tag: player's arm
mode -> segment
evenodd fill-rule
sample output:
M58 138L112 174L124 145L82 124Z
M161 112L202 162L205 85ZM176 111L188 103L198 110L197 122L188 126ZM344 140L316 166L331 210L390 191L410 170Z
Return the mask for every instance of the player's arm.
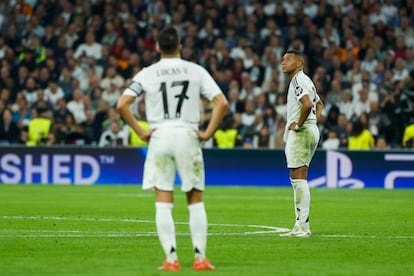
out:
M303 126L303 124L308 117L312 109L313 105L312 101L309 94L304 94L300 99L301 105L300 116L298 121L297 122L293 122L289 127L290 130L297 130Z
M137 134L141 139L147 142L149 141L150 136L151 132L150 131L146 131L141 128L137 122L130 108L130 107L134 102L136 98L136 97L128 95L122 95L120 99L118 100L117 105L117 109L123 119Z
M321 115L323 108L324 105L321 99L316 103L316 118L318 123L320 120Z
M213 109L212 116L206 130L202 131L198 131L198 135L201 141L206 141L211 137L212 137L217 128L222 120L229 106L228 102L224 94L220 93L213 98L213 102L214 106Z

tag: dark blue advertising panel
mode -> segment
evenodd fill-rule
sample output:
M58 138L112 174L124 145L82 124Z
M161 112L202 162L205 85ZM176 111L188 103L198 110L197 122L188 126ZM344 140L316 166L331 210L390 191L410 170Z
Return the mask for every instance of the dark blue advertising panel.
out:
M414 188L414 152L406 151L397 152L373 151L321 151L316 152L310 167L308 178L310 187L345 188L384 188L388 189L399 188ZM284 152L279 150L227 150L223 151L217 150L210 150L205 153L207 172L206 177L208 184L224 185L286 186L290 186L288 170L286 166Z
M142 183L142 174L147 148L120 148L70 147L0 147L0 183L7 184L67 184L86 185L99 184L122 185L129 184L136 185ZM315 154L309 170L309 186L316 188L383 188L387 189L402 188L414 188L414 152L410 151L325 151L319 150ZM228 150L214 149L204 149L206 180L206 185L263 186L281 186L290 187L288 171L283 150L272 150L232 149ZM180 182L178 175L176 183Z
M401 188L414 188L414 152L410 151L345 151L341 152L335 151L321 151L316 154L319 156L311 166L310 172L309 183L311 187L346 188L384 188L388 189Z
M32 184L41 183L90 185L91 184L133 184L141 183L143 163L145 158L145 153L146 149L130 148L106 148L52 147L8 147L6 148L0 148L0 182L9 184L16 183L25 183Z

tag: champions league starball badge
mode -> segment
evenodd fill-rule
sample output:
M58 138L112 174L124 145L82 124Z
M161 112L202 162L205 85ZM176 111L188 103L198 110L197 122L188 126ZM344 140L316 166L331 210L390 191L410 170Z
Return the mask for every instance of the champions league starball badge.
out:
M298 86L296 86L295 89L295 94L297 97L302 94L303 90L304 89Z

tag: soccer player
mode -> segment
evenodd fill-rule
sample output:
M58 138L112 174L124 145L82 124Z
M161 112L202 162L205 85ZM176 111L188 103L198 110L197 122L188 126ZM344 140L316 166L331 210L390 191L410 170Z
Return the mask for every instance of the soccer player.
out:
M207 217L202 195L205 187L204 162L200 142L205 141L212 137L228 108L228 103L224 95L214 80L202 66L181 59L180 54L181 46L177 30L169 25L158 34L158 49L161 57L159 61L137 73L133 78L132 83L123 93L117 104L117 108L125 121L137 134L143 141L149 141L148 151L144 167L143 180L143 190L155 190L156 202L156 229L166 258L159 270L181 270L177 255L175 226L172 214L174 182L176 169L181 179L181 189L186 195L189 212L189 226L195 254L193 270L215 270L206 257L207 231ZM146 131L139 126L130 108L136 98L145 100L146 115L151 129ZM214 104L211 120L204 131L198 130L200 115L200 97L205 97Z
M296 220L293 228L290 232L280 235L284 237L311 237L309 221L310 205L310 192L307 179L308 168L318 144L320 136L319 130L317 126L317 122L323 108L323 104L319 96L311 79L303 72L304 58L303 54L296 50L290 50L285 53L282 59L282 71L287 75L290 80L287 95L287 122L284 134L285 148L285 154L288 168L290 172L290 180L294 193L294 204Z

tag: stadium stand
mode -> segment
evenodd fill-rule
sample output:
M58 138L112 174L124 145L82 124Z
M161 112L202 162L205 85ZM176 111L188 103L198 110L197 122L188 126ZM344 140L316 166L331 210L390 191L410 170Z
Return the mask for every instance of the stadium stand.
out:
M286 81L279 62L284 51L294 48L306 53L305 69L314 81L321 96L326 103L320 128L322 133L321 146L328 137L328 130L336 130L345 142L351 134L353 124L365 116L367 121L363 126L376 140L380 137L392 148L410 147L403 136L406 127L414 123L414 2L407 0L360 1L338 0L303 1L215 0L194 1L128 0L113 1L101 0L86 1L70 0L0 0L0 113L7 108L12 110L12 118L22 135L27 131L36 109L46 107L51 115L58 114L62 99L71 111L82 108L84 112L74 114L80 135L86 127L84 114L88 114L87 126L96 132L87 138L78 137L89 145L98 145L100 135L108 129L109 110L135 73L159 58L155 48L158 31L170 23L177 28L181 36L183 58L201 64L213 75L219 85L235 105L228 116L243 116L239 130L246 129L236 147L282 148L281 133L285 124L284 117ZM327 115L333 106L345 117L345 123ZM64 124L52 117L52 123L57 125L50 128L56 138ZM59 101L50 90L50 82L57 86L52 89L60 91ZM25 139L6 139L2 140L25 145ZM254 112L247 117L245 107L253 104ZM65 139L55 139L55 143L66 144ZM339 148L348 148L347 143L341 142ZM143 120L138 111L136 120ZM205 105L204 111L208 113L209 107Z

